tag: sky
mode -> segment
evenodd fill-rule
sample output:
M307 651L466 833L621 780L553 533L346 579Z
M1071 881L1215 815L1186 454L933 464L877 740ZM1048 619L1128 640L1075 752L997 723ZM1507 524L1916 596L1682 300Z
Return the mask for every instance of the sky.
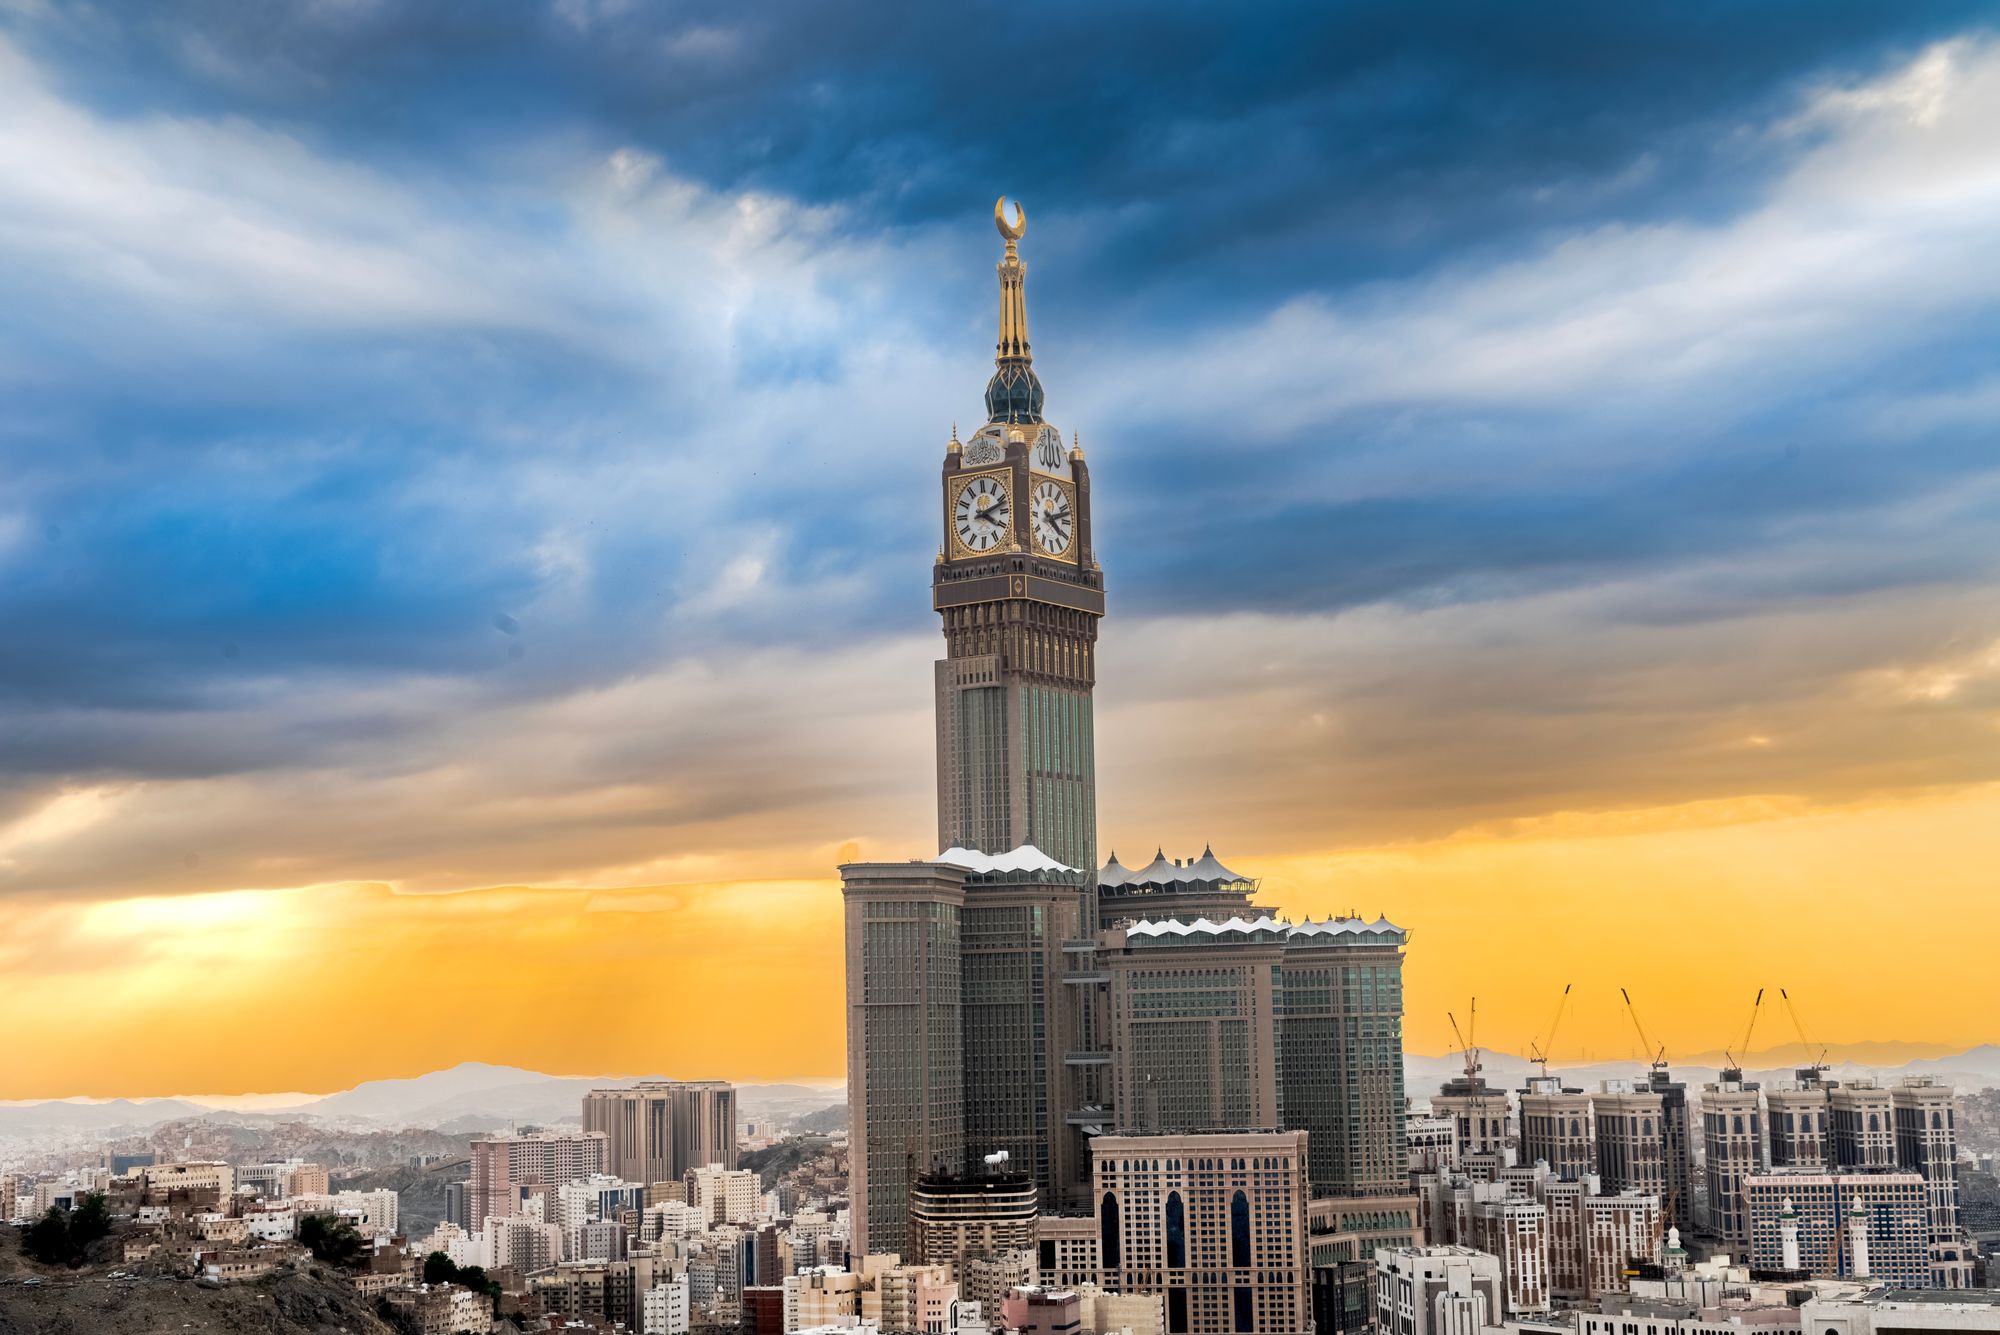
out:
M1098 662L1099 847L1131 859L1214 850L1291 916L1382 912L1409 929L1407 1045L1436 1054L1477 994L1483 1044L1602 1061L1638 1052L1619 986L1671 1054L1736 1042L1758 988L1788 988L1815 1040L1967 1046L2000 1038L1992 943L2000 803L2000 33L1985 5L1701 4L870 5L332 0L124 5L0 0L0 1033L0 1098L328 1089L480 1059L560 1072L829 1079L843 1069L837 863L935 852L929 585L943 442L980 420L995 313L993 198L1025 201L1030 325L1051 421L1082 437L1109 597Z

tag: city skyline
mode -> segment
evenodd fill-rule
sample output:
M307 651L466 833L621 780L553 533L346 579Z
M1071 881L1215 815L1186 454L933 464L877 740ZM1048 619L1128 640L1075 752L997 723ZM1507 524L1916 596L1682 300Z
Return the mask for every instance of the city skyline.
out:
M2000 44L1937 10L1907 29L1860 17L1729 67L1711 107L1641 85L1614 97L1583 66L1643 30L1582 35L1563 89L1612 99L1586 142L1499 164L1513 188L1483 208L1353 162L1364 205L1278 187L1285 162L1248 163L1261 214L1171 184L1201 136L1250 144L1259 120L1332 91L1294 70L1267 89L1230 85L1150 152L1166 186L1088 185L1088 163L999 169L989 143L899 191L830 179L852 154L787 142L750 161L723 148L757 111L697 97L706 115L612 98L565 118L526 98L510 138L445 102L417 104L422 132L397 141L356 109L373 33L365 16L251 34L216 18L158 75L111 60L84 78L73 44L108 40L31 13L0 25L0 176L0 255L22 256L0 342L21 393L0 457L22 481L0 504L0 619L36 630L0 652L0 1020L17 1035L0 1098L185 1093L185 1052L218 977L258 1001L204 1083L219 1091L325 1090L477 1058L559 1073L838 1077L841 864L933 852L929 615L921 576L936 542L932 468L953 424L976 428L991 314L983 200L1004 188L1034 208L1036 350L1054 421L1080 431L1096 482L1109 604L1097 694L1097 855L1196 857L1206 842L1292 918L1385 914L1411 933L1405 1036L1415 1053L1454 1047L1445 1014L1480 996L1482 1046L1525 1052L1570 983L1579 997L1554 1055L1636 1051L1619 986L1675 1056L1732 1043L1759 988L1789 987L1819 1040L1976 1046L2000 997L1973 932L2000 848L2000 620L1993 609L1996 406L1979 324L1991 307ZM576 6L495 58L543 93L569 76L549 50L601 62L645 20ZM1474 164L1525 142L1461 118L1461 135L1388 142L1393 161ZM647 35L795 69L814 61L765 31L690 26ZM350 990L416 1008L440 1023L348 1038L323 1017ZM606 975L648 979L649 1007L604 1007ZM281 87L282 63L330 59L316 42L357 62ZM533 958L532 988L493 988L494 960ZM111 165L115 197L70 164ZM212 220L169 238L146 222Z

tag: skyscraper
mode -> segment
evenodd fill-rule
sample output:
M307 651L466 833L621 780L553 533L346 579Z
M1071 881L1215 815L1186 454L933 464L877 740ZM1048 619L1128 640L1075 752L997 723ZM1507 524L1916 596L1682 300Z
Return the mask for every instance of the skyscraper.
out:
M908 1251L909 1190L918 1173L958 1170L964 1163L963 1068L959 918L964 905L966 868L942 862L843 865L846 941L851 1247L854 1253Z
M1003 238L996 368L984 394L988 421L961 444L953 433L942 464L943 542L933 575L933 605L942 618L947 654L935 666L940 846L999 853L1030 844L1072 868L1096 867L1093 691L1098 620L1104 612L1103 580L1092 545L1089 476L1082 450L1065 444L1060 429L1043 419L1044 390L1032 364L1025 300L1025 266L1016 247L1027 227L1024 211L1008 223L1002 202L996 203L995 220Z
M943 447L940 547L931 582L947 651L935 668L940 852L932 859L844 865L853 1251L911 1253L911 1186L921 1175L971 1176L979 1159L999 1152L1034 1185L1042 1215L1084 1215L1094 1203L1092 1138L1111 1131L1197 1133L1278 1127L1308 1132L1307 1191L1320 1201L1365 1201L1371 1242L1409 1229L1402 1058L1402 955L1407 935L1385 919L1287 923L1252 905L1253 884L1213 855L1097 868L1092 693L1103 584L1090 533L1090 479L1080 450L1043 417L1044 393L1029 353L1020 242L1025 222L995 209L1001 237L999 336L983 426Z
M606 1171L627 1181L644 1185L677 1180L690 1168L717 1162L732 1169L738 1163L734 1087L723 1081L649 1081L631 1087L587 1091L582 1100L583 1130L605 1135Z
M1721 1081L1705 1085L1701 1105L1706 1175L1706 1194L1710 1228L1740 1255L1750 1247L1751 1233L1743 1195L1744 1180L1764 1168L1764 1136L1758 1084L1742 1080L1740 1070L1724 1070Z

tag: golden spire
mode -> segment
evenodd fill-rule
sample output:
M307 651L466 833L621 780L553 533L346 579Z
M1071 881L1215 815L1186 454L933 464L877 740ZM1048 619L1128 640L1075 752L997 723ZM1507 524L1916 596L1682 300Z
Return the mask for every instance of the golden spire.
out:
M995 224L1005 242L1004 257L997 267L1001 288L997 358L1031 361L1024 293L1025 266L1019 256L1017 244L1026 231L1025 208L1017 201L1015 205L1015 221L1010 225L1006 217L1006 197L995 200Z
M1005 242L1004 257L997 267L1001 291L995 375L989 380L985 396L989 422L1041 423L1044 391L1032 367L1024 293L1025 268L1016 246L1026 229L1025 209L1016 202L1013 223L1008 222L1004 195L995 204L995 223Z

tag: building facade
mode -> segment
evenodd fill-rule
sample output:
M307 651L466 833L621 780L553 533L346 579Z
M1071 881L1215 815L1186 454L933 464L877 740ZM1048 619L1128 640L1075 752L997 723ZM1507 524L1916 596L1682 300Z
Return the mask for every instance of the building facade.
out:
M1106 1134L1091 1142L1102 1286L1114 1292L1163 1295L1169 1331L1197 1335L1255 1332L1259 1335L1304 1335L1312 1329L1307 1231L1307 1137L1302 1131L1150 1135Z

